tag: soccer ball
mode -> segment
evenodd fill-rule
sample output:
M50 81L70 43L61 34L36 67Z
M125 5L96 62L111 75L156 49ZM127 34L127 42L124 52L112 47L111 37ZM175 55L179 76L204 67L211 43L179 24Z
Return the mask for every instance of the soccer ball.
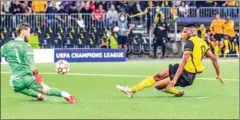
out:
M64 60L60 60L56 62L56 72L63 75L69 72L70 68L70 66L68 62Z

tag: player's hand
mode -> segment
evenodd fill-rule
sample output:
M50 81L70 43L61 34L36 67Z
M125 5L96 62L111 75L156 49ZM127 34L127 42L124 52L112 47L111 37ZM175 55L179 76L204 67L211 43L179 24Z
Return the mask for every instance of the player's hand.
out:
M175 80L174 80L170 81L171 82L167 85L167 89L168 89L175 86L175 85L177 81Z
M222 75L219 75L215 78L221 81L220 82L224 85L225 85L225 83L221 76Z
M33 74L38 85L39 84L40 85L43 79L42 77L38 72L38 70L33 70Z

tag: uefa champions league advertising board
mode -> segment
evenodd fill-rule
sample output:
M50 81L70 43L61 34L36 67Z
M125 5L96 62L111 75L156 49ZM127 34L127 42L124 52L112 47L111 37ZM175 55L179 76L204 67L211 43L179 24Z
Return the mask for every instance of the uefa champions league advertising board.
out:
M55 62L59 60L65 60L69 62L122 62L126 61L126 56L125 49L106 49L97 48L93 49L54 49L54 60Z

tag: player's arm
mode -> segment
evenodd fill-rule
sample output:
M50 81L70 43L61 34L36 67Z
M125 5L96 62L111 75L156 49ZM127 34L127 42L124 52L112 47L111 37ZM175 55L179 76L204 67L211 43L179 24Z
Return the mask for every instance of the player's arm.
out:
M192 41L187 40L187 41L184 47L184 53L178 68L176 73L175 73L174 77L170 83L167 87L168 88L174 87L174 86L176 83L179 77L184 69L184 67L186 64L188 59L192 53L194 45Z
M214 25L214 19L211 23L209 28L212 34L213 33L214 35L213 23Z
M31 47L28 47L28 49L26 53L26 57L28 62L30 66L34 76L35 76L35 81L36 79L37 84L41 84L42 80L43 80L41 75L39 73L35 65L34 59L34 55L33 51Z
M215 69L217 75L217 79L221 81L222 84L225 84L221 76L220 69L218 61L216 57L212 52L210 49L211 48L207 49L206 54L205 52L206 56L208 56L211 60Z

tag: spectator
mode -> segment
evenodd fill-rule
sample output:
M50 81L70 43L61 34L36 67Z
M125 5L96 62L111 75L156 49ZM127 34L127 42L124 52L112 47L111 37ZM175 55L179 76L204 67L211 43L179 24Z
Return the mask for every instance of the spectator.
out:
M94 12L96 4L95 1L91 1L89 4L89 8L93 10Z
M25 3L27 6L28 7L32 9L30 3L29 5L29 1L28 0L24 0L23 3Z
M84 6L81 10L80 13L85 13L82 15L82 19L83 19L86 26L89 27L91 26L92 22L91 23L92 19L92 16L87 15L85 14L90 14L94 11L93 10L89 8L89 4L87 1Z
M130 33L132 28L131 27L128 23L127 18L125 14L120 14L120 16L118 22L119 31L118 34L118 42L119 48L125 48L126 52L127 50L127 45L128 37ZM125 56L128 57L128 55Z
M15 14L20 13L24 13L25 12L22 7L18 0L14 0L13 3L9 9L10 13Z
M0 5L0 14L5 14L5 10L3 5Z
M9 7L11 3L10 1L0 1L0 8L2 5L2 11L4 11L6 13L10 12L9 11Z
M24 12L25 13L29 14L32 13L32 10L29 6L28 8L28 4L26 2L22 2L24 3L21 3L21 6Z
M212 0L206 0L205 2L205 6L208 7L212 7L213 6L215 2Z
M186 17L189 15L189 8L187 4L186 6L184 2L181 2L181 6L179 8L180 16L183 17L183 16Z
M170 10L170 14L171 16L170 17L174 19L177 17L177 9L175 4L172 4L172 6Z
M162 1L161 2L161 7L170 7L170 1L166 0Z
M51 4L52 5L48 7L46 11L46 13L57 13L58 11L56 7L56 2L52 2Z
M64 10L67 14L70 8L72 3L68 1L64 1L65 2L62 2L63 7L64 5Z
M68 14L80 13L79 12L78 10L77 12L77 8L73 3L70 7L69 12L68 10Z
M148 1L147 3L147 7L153 7L154 6L153 1Z
M130 14L136 14L144 11L143 7L141 6L139 1L137 0L136 3L132 4L134 5L132 6L130 12L131 10ZM140 20L140 17L135 17L136 20Z
M56 13L66 13L66 11L64 9L64 5L62 4L61 3L59 11Z
M175 4L178 8L181 4L181 1L180 0L176 0L178 1L175 1Z
M108 10L106 15L108 20L109 20L110 25L111 25L115 24L118 19L118 13L115 9L115 6L112 4L109 10Z
M125 13L129 13L131 11L128 10L129 8L128 4L127 6L128 3L127 2L123 0L124 1L116 1L115 5L118 11L121 11Z
M89 8L89 3L87 1L86 4L85 3L84 8L82 8L80 12L83 13L92 13L93 11L93 10Z
M84 5L84 2L82 1L76 1L77 12L78 11L80 11Z
M101 3L98 7L98 9L95 9L93 13L93 20L95 20L95 21L98 25L99 27L99 23L101 27L103 23L105 26L105 21L104 23L106 11L103 9L103 5Z
M225 7L226 7L226 6L230 8L228 8L224 9L224 13L226 17L228 15L233 15L232 18L233 16L236 17L237 15L237 9L232 9L231 7L236 7L237 5L237 1L235 0L227 0L226 2L221 5Z
M32 8L34 13L44 13L46 10L48 6L46 1L42 0L43 1L39 1L35 0L37 1L32 1Z

